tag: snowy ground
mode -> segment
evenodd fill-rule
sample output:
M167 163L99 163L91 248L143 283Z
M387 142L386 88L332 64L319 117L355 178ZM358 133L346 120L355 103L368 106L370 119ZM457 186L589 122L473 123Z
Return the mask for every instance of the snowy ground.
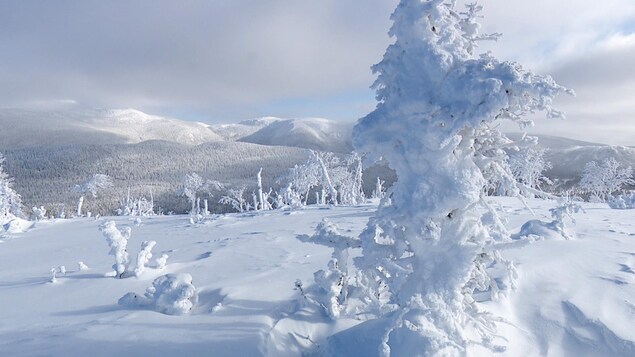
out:
M167 267L163 270L149 269L138 278L117 279L105 276L114 262L105 239L97 228L104 220L84 219L39 222L27 232L6 235L0 242L0 356L83 356L144 355L269 356L296 355L324 344L325 337L359 323L352 319L343 319L333 325L325 315L309 314L293 285L297 278L309 285L314 271L325 268L330 257L331 249L297 240L297 234L311 234L318 223L326 216L348 235L357 235L375 210L373 205L357 207L311 208L303 210L215 216L203 224L191 224L185 216L145 217L139 227L129 218L113 218L119 227L130 226L133 232L127 249L134 261L142 241L155 240L154 256L169 254ZM518 290L506 300L485 303L485 308L502 317L499 327L501 338L509 341L504 355L517 356L635 356L635 210L611 210L604 206L586 204L586 214L577 215L576 240L553 239L507 243L500 246L502 254L516 262L520 275ZM127 292L143 293L156 277L168 273L190 273L199 294L199 301L189 316L172 316L141 308L126 308L116 303ZM555 204L549 201L529 201L537 216L533 216L514 199L498 198L493 200L503 212L513 233L528 219L548 220L548 209ZM49 269L63 264L68 272L51 284ZM347 356L361 350L358 341L351 341ZM475 345L470 352L475 355L492 355ZM79 270L77 264L81 260L91 269Z

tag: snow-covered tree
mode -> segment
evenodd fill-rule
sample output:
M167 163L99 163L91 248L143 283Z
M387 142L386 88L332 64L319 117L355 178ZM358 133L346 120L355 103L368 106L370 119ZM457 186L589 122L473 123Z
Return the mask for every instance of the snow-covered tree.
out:
M0 155L0 226L13 218L22 216L22 202L21 197L13 188L13 180L4 170L4 163L5 159L1 152Z
M499 61L489 53L475 56L478 41L499 37L479 34L478 14L481 6L470 4L465 12L457 11L455 0L402 0L392 15L393 25L389 34L397 40L389 46L382 61L372 68L379 75L374 85L379 103L376 109L358 122L353 132L355 148L376 158L385 157L399 178L393 187L391 200L381 205L362 235L362 255L356 262L367 288L366 299L382 307L376 313L386 326L379 352L383 355L461 355L474 337L466 332L469 328L482 337L477 343L493 349L493 323L484 318L472 296L475 290L487 290L494 286L500 288L487 270L495 261L488 246L494 241L474 207L482 201L487 183L484 170L503 156L476 156L485 152L476 147L482 134L490 135L497 130L489 124L499 119L511 120L525 126L528 122L524 115L537 111L545 111L549 117L562 117L562 113L551 108L552 97L566 90L547 76L534 75L516 63Z
M363 203L366 198L363 191L363 165L361 156L357 152L353 152L346 157L344 170L341 175L334 177L336 178L335 183L338 188L339 196L339 204L344 205L357 205Z
M233 209L239 212L243 212L247 210L247 202L244 196L246 188L244 185L236 189L230 189L227 191L227 195L220 197L219 203L226 205L230 205Z
M150 191L149 200L144 197L139 198L133 197L132 198L129 187L126 198L120 201L120 208L116 210L118 215L129 216L150 216L155 214L154 209L154 197L152 191Z
M541 185L545 184L549 185L552 184L550 179L544 176L544 172L552 167L552 164L545 159L546 150L538 147L521 148L520 150L509 155L509 165L513 174L515 179L524 186L537 190L541 189Z
M311 192L315 191L316 204L335 204L354 205L362 203L365 199L362 187L362 158L354 152L343 158L331 152L312 151L308 161L300 165L295 165L290 171L288 175L279 181L288 183L281 192L282 201L289 206L297 206L298 197L302 205L307 205Z
M610 195L621 190L624 185L635 185L635 180L633 180L633 171L630 166L626 167L610 156L599 164L594 160L586 164L582 176L580 183L580 189L584 192L590 194L592 200L598 200L604 203Z
M77 216L80 217L82 216L82 209L86 194L90 194L94 198L96 198L98 192L102 190L113 186L112 181L110 177L106 175L102 174L96 174L81 185L75 185L74 191L80 194L77 206Z
M374 199L382 199L385 195L385 191L386 191L384 186L385 182L378 177L377 177L376 181L375 188L372 193L371 198Z
M220 182L212 180L206 180L204 179L196 173L192 173L185 176L182 181L182 187L181 191L182 195L186 196L190 202L191 206L190 215L197 215L201 214L200 200L199 193L204 192L210 193L213 190L220 190L223 186Z

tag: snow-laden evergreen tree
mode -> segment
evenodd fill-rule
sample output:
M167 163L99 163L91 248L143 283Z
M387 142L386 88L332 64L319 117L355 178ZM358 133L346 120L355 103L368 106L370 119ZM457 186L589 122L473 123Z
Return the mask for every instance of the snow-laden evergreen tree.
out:
M355 261L361 271L360 284L366 287L366 300L380 307L376 314L381 317L384 333L379 352L383 355L407 356L422 355L463 355L471 342L493 348L494 323L483 317L473 297L474 290L508 289L492 278L486 267L497 262L489 246L494 240L475 208L483 199L487 183L484 172L504 156L483 156L482 137L496 135L497 131L491 123L504 118L526 126L525 114L544 110L549 117L563 117L562 113L551 108L552 97L567 90L556 84L550 77L533 74L516 63L499 61L489 53L474 55L479 40L496 39L498 35L480 35L477 20L480 5L470 4L465 12L457 11L455 0L401 0L392 17L393 25L389 33L396 40L387 49L382 61L372 68L379 75L374 85L379 103L376 109L358 122L354 130L354 145L359 151L368 153L375 159L386 158L399 177L391 190L391 198L382 204L362 235L362 256Z
M630 166L626 167L610 156L599 164L595 160L586 164L582 176L580 183L580 189L585 193L590 194L590 201L595 201L606 202L610 195L621 190L624 185L634 185L635 181L633 178L633 171Z
M16 217L20 217L23 215L22 208L22 202L21 197L13 188L13 180L4 170L4 163L5 159L1 152L0 155L0 225L5 223Z
M104 174L95 174L94 176L87 180L81 185L75 185L74 191L79 193L80 195L77 206L77 216L80 217L82 216L82 209L85 198L86 195L90 193L93 198L97 198L97 193L102 190L107 188L112 187L113 183L110 177Z

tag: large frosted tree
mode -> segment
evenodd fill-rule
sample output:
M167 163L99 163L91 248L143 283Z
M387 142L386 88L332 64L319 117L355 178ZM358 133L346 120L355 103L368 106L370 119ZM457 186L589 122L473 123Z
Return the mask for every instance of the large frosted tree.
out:
M382 61L372 68L379 75L374 85L378 102L376 109L358 122L354 130L354 146L376 158L385 157L399 178L390 192L391 198L379 208L362 235L362 256L355 261L361 273L359 283L367 288L367 301L374 301L385 328L379 352L384 355L455 355L463 353L471 340L492 347L487 326L474 322L478 308L472 297L474 291L502 289L486 270L487 256L494 255L488 247L493 240L492 230L476 212L475 207L484 202L486 157L479 151L481 134L491 136L493 121L507 119L526 125L529 121L523 116L534 111L545 111L549 117L562 117L562 113L551 108L552 97L566 90L547 76L537 75L525 70L517 63L499 61L490 54L475 55L479 40L494 39L499 35L480 35L477 20L480 5L471 4L463 13L456 10L456 1L432 0L402 0L392 15L393 25L389 34L396 40L387 49ZM489 161L501 159L494 155Z

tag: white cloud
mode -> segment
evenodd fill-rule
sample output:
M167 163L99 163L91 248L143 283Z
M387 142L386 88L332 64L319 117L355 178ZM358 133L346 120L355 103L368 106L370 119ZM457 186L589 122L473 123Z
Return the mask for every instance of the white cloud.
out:
M372 108L372 93L367 89L374 79L368 67L379 61L390 40L386 34L390 25L389 16L399 0L236 0L182 1L160 0L82 0L64 0L50 1L23 0L0 2L0 48L0 105L71 98L83 104L110 107L134 107L153 112L196 112L197 119L212 118L227 120L281 113L301 116L330 115L335 111L346 112L339 117L361 115ZM543 73L551 73L557 81L576 90L579 97L559 100L557 104L569 113L569 119L557 130L574 132L583 139L594 140L596 135L611 126L630 130L628 122L635 114L632 102L635 84L630 64L635 63L635 37L628 31L635 31L635 0L531 0L480 0L484 8L484 31L504 33L499 43L488 45L500 58L519 61L527 67ZM600 117L603 129L587 130ZM615 142L611 133L602 135L601 140ZM349 109L340 98L353 98ZM322 98L326 109L317 113ZM545 124L545 130L552 131L550 124ZM626 137L620 143L629 143Z

